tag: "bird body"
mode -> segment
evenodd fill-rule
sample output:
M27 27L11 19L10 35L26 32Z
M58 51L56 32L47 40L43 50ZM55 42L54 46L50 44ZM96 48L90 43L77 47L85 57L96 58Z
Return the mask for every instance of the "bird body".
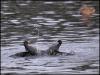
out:
M24 46L26 51L33 55L37 55L37 49L35 47L29 46L27 41L24 41Z
M56 55L58 53L62 53L60 52L59 51L59 47L61 46L62 42L61 40L58 40L58 42L50 47L47 51L49 55Z

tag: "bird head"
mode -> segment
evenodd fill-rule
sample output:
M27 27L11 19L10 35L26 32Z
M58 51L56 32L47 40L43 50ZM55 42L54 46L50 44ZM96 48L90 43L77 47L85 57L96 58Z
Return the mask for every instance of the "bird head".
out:
M23 43L25 44L23 45L27 45L28 43L29 42L25 40Z
M59 42L57 43L62 44L62 41L60 40L57 41Z

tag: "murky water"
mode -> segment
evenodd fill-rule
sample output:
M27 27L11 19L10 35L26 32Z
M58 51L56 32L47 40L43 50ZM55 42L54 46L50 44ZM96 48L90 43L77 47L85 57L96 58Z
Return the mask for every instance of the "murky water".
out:
M21 1L15 0L17 1L1 1L1 70L2 74L7 74L9 73L14 75L15 74L21 75L26 74L26 75L35 74L98 74L99 72L99 22L99 2L97 1L57 1L59 2L53 1L31 1L29 0L25 1ZM31 45L33 46L37 46L39 50L45 50L47 49L60 38L63 42L63 43L60 48L60 51L65 52L75 51L75 55L69 56L42 56L33 57L35 56L26 57L14 58L9 56L16 54L16 53L25 51L23 44L23 41L27 39L31 41ZM89 25L84 23L81 18L82 14L81 16L79 12L80 7L85 4L95 7L96 11L96 12L91 18Z

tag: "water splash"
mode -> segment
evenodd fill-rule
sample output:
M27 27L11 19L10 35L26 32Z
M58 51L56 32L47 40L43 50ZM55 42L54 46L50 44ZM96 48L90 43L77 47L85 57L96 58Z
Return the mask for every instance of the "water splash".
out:
M39 36L39 25L35 24L34 23L34 27L36 31L37 35L36 34L37 41L40 37ZM36 47L38 51L38 43L36 43Z

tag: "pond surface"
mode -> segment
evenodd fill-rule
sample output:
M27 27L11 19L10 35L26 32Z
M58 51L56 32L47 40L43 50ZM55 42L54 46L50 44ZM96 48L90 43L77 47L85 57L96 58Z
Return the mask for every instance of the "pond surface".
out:
M99 2L97 1L57 1L59 2L53 1L31 1L29 0L25 1L21 1L15 0L17 1L1 1L1 73L4 74L8 74L12 75L16 74L20 75L47 74L98 74L99 72ZM27 40L32 41L30 45L35 46L40 50L46 50L54 43L59 39L63 42L59 50L63 52L67 52L74 51L76 55L64 56L41 56L33 57L35 56L25 57L21 57L17 58L9 57L14 54L25 51L23 44L23 40ZM92 15L91 20L88 24L83 22L82 20L82 16L79 11L80 7L84 5L85 4L92 6L96 9L96 12Z

